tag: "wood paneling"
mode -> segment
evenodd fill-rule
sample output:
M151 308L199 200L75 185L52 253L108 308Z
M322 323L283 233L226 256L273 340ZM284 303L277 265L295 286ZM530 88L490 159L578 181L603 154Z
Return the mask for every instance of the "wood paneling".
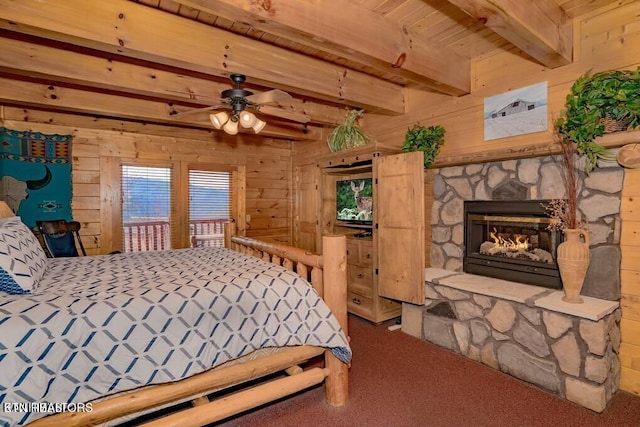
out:
M312 164L300 165L294 166L294 182L295 194L293 210L294 242L294 246L299 247L314 252L319 251L319 235L318 230L320 218L319 209L321 205L320 188L320 171L316 164Z
M621 270L621 293L627 295L640 296L640 268L638 271L626 270Z
M621 247L622 254L621 275L622 339L623 343L620 350L621 363L623 367L621 374L621 387L626 390L640 395L640 238L640 169L626 169L625 174L624 186L622 194L621 213L622 224Z
M106 130L31 123L22 121L4 120L4 126L18 130L32 130L46 133L73 134L72 152L73 158L73 192L72 207L74 219L82 223L81 234L88 254L106 253L120 248L121 237L120 222L120 166L123 161L147 164L161 164L172 165L177 173L183 173L188 164L213 164L234 165L239 168L240 181L246 181L246 189L241 189L247 198L240 201L239 209L244 212L252 219L245 225L246 218L238 218L238 230L246 230L247 236L259 236L264 239L288 243L291 241L291 181L291 142L245 136L240 144L232 146L212 140L196 139L121 132ZM174 244L182 248L188 244L188 236L179 231ZM186 192L178 185L177 190L180 195ZM179 230L181 224L180 219L185 215L177 215Z
M632 344L626 343L622 343L620 349L620 359L621 365L628 368L633 370L640 371L640 347Z

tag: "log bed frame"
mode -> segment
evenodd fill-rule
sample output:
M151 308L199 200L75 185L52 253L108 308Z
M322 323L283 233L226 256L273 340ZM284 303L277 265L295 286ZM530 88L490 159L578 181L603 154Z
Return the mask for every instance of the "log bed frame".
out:
M335 407L346 405L348 397L348 366L337 359L330 351L323 348L310 346L296 346L268 355L237 364L212 369L177 382L155 385L119 394L113 397L93 403L91 412L64 412L39 419L29 424L30 427L58 426L85 426L94 425L151 409L166 406L173 402L192 401L191 407L151 421L142 425L149 426L200 426L215 422L295 393L325 381L325 395L328 404ZM347 318L346 237L336 235L323 237L324 255L315 254L290 246L261 242L247 237L235 236L235 224L228 222L225 226L225 247L283 266L310 280L312 285L321 295L347 334ZM229 387L266 376L283 370L289 376L279 377L210 401L207 394L213 390ZM317 367L304 370L300 366L303 362L325 353L325 368Z

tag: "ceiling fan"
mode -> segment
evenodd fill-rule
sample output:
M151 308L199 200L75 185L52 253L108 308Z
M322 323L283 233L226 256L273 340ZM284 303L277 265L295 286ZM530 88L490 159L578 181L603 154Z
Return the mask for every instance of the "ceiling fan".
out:
M222 111L208 115L215 129L222 129L227 133L233 135L238 133L239 126L246 128L251 128L258 134L267 124L247 109L253 109L257 112L283 118L297 122L306 123L310 121L310 117L304 114L282 108L284 102L292 99L291 95L279 89L274 89L256 94L241 87L242 83L246 80L246 75L233 73L229 77L237 87L222 91L221 96L218 100L219 104L178 113L170 114L175 117L206 111L221 109L230 109L231 112Z

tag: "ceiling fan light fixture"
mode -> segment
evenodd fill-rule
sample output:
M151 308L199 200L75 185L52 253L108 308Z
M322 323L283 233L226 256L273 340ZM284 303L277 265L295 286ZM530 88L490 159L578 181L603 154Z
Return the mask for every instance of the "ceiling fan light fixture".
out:
M223 127L223 130L228 134L232 135L236 135L238 132L238 119L234 120L232 117L231 119L227 121Z
M255 123L257 119L255 115L253 113L246 111L242 111L239 115L239 117L240 125L244 127L244 128L248 128L252 127Z
M221 129L229 120L229 115L225 112L219 112L215 114L210 114L209 117L211 122L216 129Z
M253 129L256 134L257 134L266 126L266 122L265 122L261 120L256 117L252 126Z

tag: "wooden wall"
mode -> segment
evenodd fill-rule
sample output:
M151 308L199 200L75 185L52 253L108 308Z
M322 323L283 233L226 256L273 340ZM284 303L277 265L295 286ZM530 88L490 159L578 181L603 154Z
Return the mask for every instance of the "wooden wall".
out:
M564 107L566 97L575 79L589 70L596 72L611 69L634 69L640 65L640 2L635 2L619 7L611 6L589 15L576 18L574 27L575 35L574 63L554 69L549 69L528 58L518 51L497 51L494 55L476 58L472 62L472 94L456 98L438 94L412 90L407 94L408 114L392 118L384 118L370 114L364 116L365 129L374 136L376 140L384 144L401 146L407 128L418 122L426 126L438 124L444 126L447 132L440 156L436 160L436 165L466 156L466 163L536 155L546 152L552 142L552 121ZM545 81L548 86L549 131L488 141L484 141L483 122L484 98Z
M250 217L246 224L246 235L272 241L291 242L291 195L292 191L291 142L251 136L232 137L213 132L120 122L106 119L96 119L70 115L2 107L2 126L18 130L30 130L45 133L73 134L72 156L73 194L72 206L74 219L82 223L82 238L89 254L107 253L118 246L117 232L112 227L114 215L118 213L120 208L117 195L120 187L118 172L121 161L133 161L145 163L171 162L182 167L191 163L243 166L246 178L245 220Z
M418 122L426 126L440 124L447 130L445 142L435 166L485 162L495 160L537 156L549 153L553 146L552 123L564 107L565 99L575 79L589 70L595 72L613 69L634 69L640 66L640 1L621 6L612 5L587 15L577 17L574 22L574 63L555 69L548 69L518 52L501 52L485 57L476 58L472 63L472 94L457 98L411 90L407 96L409 113L395 118L385 118L365 114L364 129L379 142L389 145L401 146L407 128ZM621 389L640 395L640 244L638 240L640 233L640 171L631 171L626 175L622 218L623 222L622 243L622 304ZM548 85L549 131L484 142L483 121L484 98L545 81Z
M640 394L640 169L625 170L625 178L621 206L622 229L621 238L622 259L621 264L621 294L622 316L621 327L622 341L620 354L621 360L621 388L625 390Z

